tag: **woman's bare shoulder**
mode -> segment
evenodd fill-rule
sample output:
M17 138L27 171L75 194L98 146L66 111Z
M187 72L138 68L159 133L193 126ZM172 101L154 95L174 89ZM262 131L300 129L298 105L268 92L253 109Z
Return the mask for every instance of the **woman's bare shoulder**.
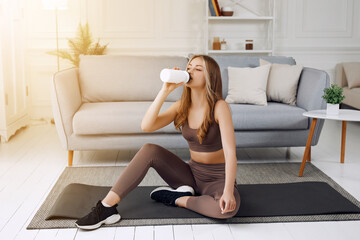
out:
M225 100L221 99L216 102L214 110L214 116L217 123L219 122L219 117L223 117L228 115L230 113L231 116L230 108L228 104Z

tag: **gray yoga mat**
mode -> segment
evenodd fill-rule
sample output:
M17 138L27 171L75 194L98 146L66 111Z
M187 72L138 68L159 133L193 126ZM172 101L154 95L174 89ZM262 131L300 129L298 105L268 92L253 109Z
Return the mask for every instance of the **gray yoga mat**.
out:
M63 219L45 220L49 214L61 194L67 186L73 183L104 187L103 194L105 195L109 189L116 181L125 167L67 167L61 175L43 203L34 216L27 228L30 229L75 228L75 219ZM274 184L304 182L325 182L353 204L360 208L360 202L319 169L310 163L307 163L303 177L298 177L298 173L300 168L301 163L247 163L238 165L236 179L238 184L242 185L265 184ZM288 216L254 217L237 217L229 219L225 221L220 221L222 223L256 223L279 222L298 222L321 221L331 221L360 220L360 213L343 213L341 214L331 214ZM219 221L207 217L176 218L123 219L110 227L117 226L165 225L174 224L196 224L219 223ZM152 168L140 184L139 187L152 186L150 187L167 185ZM89 202L89 206L83 206L81 201L79 201L80 207L84 207L87 214L100 197L94 197L94 201ZM242 207L246 206L246 199L250 199L242 192ZM269 191L268 197L273 196L272 191L274 190L269 186L262 188ZM125 212L120 212L122 217L126 217ZM83 194L81 195L89 197L91 195ZM133 203L138 205L138 199ZM125 199L130 199L130 194ZM149 197L143 198L149 200ZM292 195L289 191L287 194ZM240 190L246 188L242 187Z
M239 210L235 217L262 217L285 216L317 215L326 214L360 213L360 208L356 206L326 183L322 182L305 182L303 183L263 184L256 184L238 185L241 198L241 205ZM122 200L117 208L123 219L163 219L186 218L202 218L203 216L199 214L183 208L175 207L170 207L155 201L149 197L150 192L157 187L148 186L143 187L138 187ZM111 187L94 186L81 184L69 184L60 195L50 212L46 220L68 218L73 219L77 219L88 214L97 201L104 198Z

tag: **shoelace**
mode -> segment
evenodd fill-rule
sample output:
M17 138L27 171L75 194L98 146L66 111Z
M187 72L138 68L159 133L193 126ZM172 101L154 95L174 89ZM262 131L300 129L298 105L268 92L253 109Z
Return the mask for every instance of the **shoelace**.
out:
M101 210L101 206L99 205L102 203L99 203L95 206L97 207L92 207L92 214L93 212L96 216L98 221L99 220L100 221Z

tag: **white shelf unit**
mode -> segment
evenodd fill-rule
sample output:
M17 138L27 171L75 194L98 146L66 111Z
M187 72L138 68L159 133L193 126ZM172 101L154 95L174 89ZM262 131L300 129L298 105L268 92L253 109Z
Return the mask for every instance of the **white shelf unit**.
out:
M212 16L208 16L208 20L272 20L275 18L270 16L253 17L236 17L230 16L232 17L226 16L222 16L216 17Z
M275 29L274 30L276 15L276 0L268 0L268 11L270 16L256 16L252 17L232 16L209 16L209 1L206 1L206 22L204 30L205 46L205 53L208 54L262 54L273 55L274 51ZM266 36L267 43L267 47L263 49L259 49L258 46L254 42L254 50L245 50L244 44L242 44L244 47L232 48L225 50L212 50L212 39L210 39L211 32L209 31L211 25L216 24L231 24L236 23L241 24L242 22L247 23L263 23L267 25L267 38ZM239 41L244 41L246 38L239 39ZM224 38L219 34L220 40Z
M254 53L258 54L265 53L272 54L273 52L273 50L208 50L208 54L222 54L226 53L231 54L241 54Z

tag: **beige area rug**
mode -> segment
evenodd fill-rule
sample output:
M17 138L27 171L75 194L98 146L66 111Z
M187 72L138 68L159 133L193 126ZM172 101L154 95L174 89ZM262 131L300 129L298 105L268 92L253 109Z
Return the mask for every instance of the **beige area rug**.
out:
M238 165L237 176L237 184L268 184L285 183L308 182L323 182L327 183L356 206L360 208L360 202L358 201L330 178L311 163L307 163L303 177L298 177L298 172L300 168L300 163L256 163L252 164L242 164ZM45 220L57 199L66 186L73 183L77 183L98 186L112 186L125 167L67 167L59 178L57 182L27 228L28 229L57 228L70 228L75 227L73 219L69 220L65 219L55 220ZM360 220L360 214L329 214L325 215L282 216L268 217L238 217L221 221L223 223L255 223L278 222L294 222L319 221ZM219 223L219 220L212 219L204 217L204 218L137 219L123 219L118 223L110 226L128 226L151 225L186 224L190 224ZM167 185L152 168L139 186L148 186Z

